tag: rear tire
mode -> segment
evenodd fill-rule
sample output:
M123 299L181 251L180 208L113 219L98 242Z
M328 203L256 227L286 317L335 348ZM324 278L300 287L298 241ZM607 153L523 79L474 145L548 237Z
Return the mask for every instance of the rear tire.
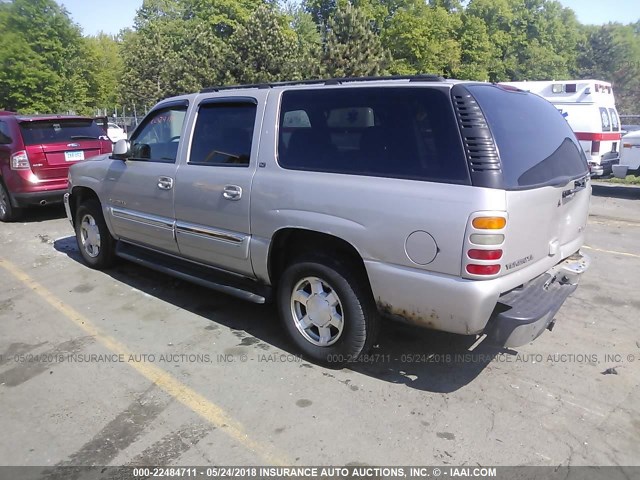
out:
M100 204L97 200L91 199L84 202L78 207L75 217L75 224L76 238L79 250L86 264L91 268L99 270L106 269L112 266L115 262L115 240L111 235L106 225Z
M0 181L0 221L5 222L12 222L16 220L20 217L22 213L22 209L14 207L11 203L11 199L7 189L2 181Z
M291 264L285 269L279 281L277 298L280 316L290 337L305 356L319 363L337 366L346 363L358 361L359 355L366 353L374 344L379 328L380 319L369 287L365 279L347 262L320 255L302 257Z

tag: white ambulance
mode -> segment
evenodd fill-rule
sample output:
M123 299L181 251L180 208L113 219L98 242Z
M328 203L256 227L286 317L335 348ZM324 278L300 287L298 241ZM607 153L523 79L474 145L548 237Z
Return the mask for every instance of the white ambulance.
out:
M563 81L543 81L503 82L508 85L537 94L550 102L562 113L573 130L587 157L592 175L597 176L611 173L613 165L618 164L620 160L621 132L620 120L616 109L612 85L607 82L599 80L567 80Z

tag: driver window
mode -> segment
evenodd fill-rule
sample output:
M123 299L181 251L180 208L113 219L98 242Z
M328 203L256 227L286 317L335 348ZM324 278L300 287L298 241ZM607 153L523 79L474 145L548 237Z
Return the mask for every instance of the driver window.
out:
M157 111L146 118L141 128L136 133L131 140L132 160L142 160L171 163L175 162L177 155L179 143L183 128L184 121L186 114L187 106L176 106Z

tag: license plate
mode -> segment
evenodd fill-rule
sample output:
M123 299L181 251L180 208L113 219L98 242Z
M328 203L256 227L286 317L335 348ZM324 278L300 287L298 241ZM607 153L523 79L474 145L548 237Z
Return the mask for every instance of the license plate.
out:
M65 161L77 161L84 160L84 151L73 151L69 152L65 152Z

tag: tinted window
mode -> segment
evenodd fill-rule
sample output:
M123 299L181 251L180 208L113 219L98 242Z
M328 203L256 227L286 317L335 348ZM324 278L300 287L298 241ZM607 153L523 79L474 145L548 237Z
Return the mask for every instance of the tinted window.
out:
M611 124L608 112L606 108L600 107L599 109L601 118L602 128L603 131L611 131Z
M286 91L282 97L278 150L279 163L284 168L412 179L465 184L470 182L461 142L450 100L444 92L429 88L370 88L323 89ZM294 122L294 118L304 120Z
M619 119L616 110L612 108L609 109L611 121L613 131L619 131L620 129Z
M252 103L212 103L202 105L199 110L193 137L189 163L203 165L232 166L249 166L251 148L256 112L256 105Z
M573 178L587 173L588 169L585 156L569 125L560 112L551 104L537 95L516 91L509 91L499 87L490 85L473 85L468 88L478 102L486 117L499 151L506 188L524 187L542 184L549 184L567 177Z
M131 143L132 159L157 161L164 162L175 162L186 113L187 107L182 105L152 112L145 118L139 129L137 129L131 139Z
M3 121L0 121L0 144L10 144L12 141L8 125Z
M24 121L20 122L20 127L25 145L33 145L74 141L76 140L104 138L105 132L97 124L94 119L56 119L54 120L40 120Z

